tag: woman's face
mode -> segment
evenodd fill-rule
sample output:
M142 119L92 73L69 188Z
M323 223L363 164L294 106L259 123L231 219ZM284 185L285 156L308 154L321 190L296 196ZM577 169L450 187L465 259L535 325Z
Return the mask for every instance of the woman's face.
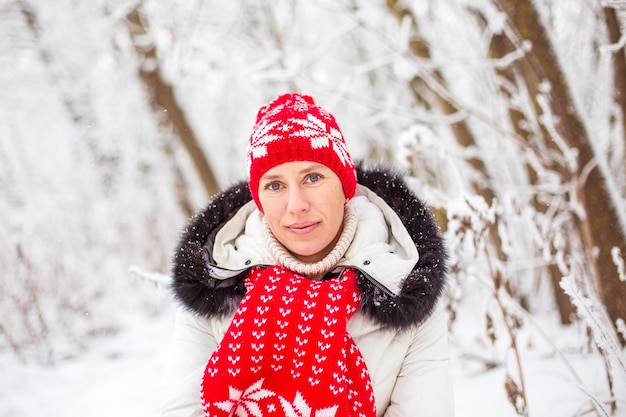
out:
M270 229L279 242L301 261L314 262L321 260L333 249L340 235L344 213L344 207L346 200L340 180L330 168L318 163L306 161L296 161L282 164L267 171L261 178L259 184L259 200Z

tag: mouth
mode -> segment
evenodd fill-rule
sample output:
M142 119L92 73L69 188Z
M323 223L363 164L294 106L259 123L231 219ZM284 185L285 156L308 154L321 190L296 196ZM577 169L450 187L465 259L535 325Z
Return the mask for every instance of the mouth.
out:
M289 231L295 234L305 234L309 233L315 229L319 224L319 222L299 222L301 223L296 223L289 226L287 228Z

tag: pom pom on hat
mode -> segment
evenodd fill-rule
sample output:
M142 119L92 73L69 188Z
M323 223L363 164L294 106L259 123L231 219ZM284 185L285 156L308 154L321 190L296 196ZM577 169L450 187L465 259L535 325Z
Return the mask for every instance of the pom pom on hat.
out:
M328 167L339 177L346 198L351 198L355 195L357 181L355 166L345 144L345 140L333 115L315 103L312 97L296 93L282 95L260 108L249 143L247 155L248 177L248 184L252 195L258 208L262 210L258 195L259 179L270 169L283 163L297 161L308 161L320 163Z

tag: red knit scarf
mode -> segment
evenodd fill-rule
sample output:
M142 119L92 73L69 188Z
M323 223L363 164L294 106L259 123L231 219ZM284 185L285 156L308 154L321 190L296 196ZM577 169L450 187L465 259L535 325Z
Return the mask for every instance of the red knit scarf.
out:
M347 322L358 308L360 300L354 271L346 270L340 278L324 281L314 281L279 266L252 269L246 281L247 291L224 337L207 363L201 389L204 412L206 416L233 416L346 417L350 416L367 417L375 416L375 404L369 373L361 353L346 329Z

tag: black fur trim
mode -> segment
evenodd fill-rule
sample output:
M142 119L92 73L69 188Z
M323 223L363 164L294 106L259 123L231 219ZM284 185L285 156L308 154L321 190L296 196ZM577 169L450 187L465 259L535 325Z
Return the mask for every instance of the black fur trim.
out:
M364 278L359 280L361 295L361 309L368 316L384 326L396 329L403 329L423 321L430 316L437 301L444 290L447 270L447 252L438 228L430 212L425 205L408 187L400 174L389 169L379 168L366 169L360 166L358 172L359 183L363 184L383 199L399 216L416 245L419 255L418 263L404 281L399 296L389 297Z
M407 186L400 173L383 167L367 168L358 164L357 169L358 181L381 197L397 213L416 244L419 254L419 262L403 282L400 295L392 297L383 292L364 276L359 278L359 288L361 292L361 308L364 314L384 327L401 330L422 322L430 315L445 286L447 254L442 238L430 212L423 203ZM209 276L207 264L216 231L236 213L239 208L252 199L246 182L240 182L214 197L205 208L192 218L184 231L173 259L173 277L172 288L175 298L190 311L208 317L222 317L235 311L245 292L243 284L244 274L231 286L221 287Z
M211 247L216 233L222 225L232 218L243 205L252 199L246 182L240 182L214 197L204 209L191 218L181 237L173 259L173 280L171 285L175 298L185 307L192 312L206 316L223 316L235 311L245 292L242 279L239 284L230 287L218 288L216 280L210 277L206 262L212 261L210 252L204 248Z

